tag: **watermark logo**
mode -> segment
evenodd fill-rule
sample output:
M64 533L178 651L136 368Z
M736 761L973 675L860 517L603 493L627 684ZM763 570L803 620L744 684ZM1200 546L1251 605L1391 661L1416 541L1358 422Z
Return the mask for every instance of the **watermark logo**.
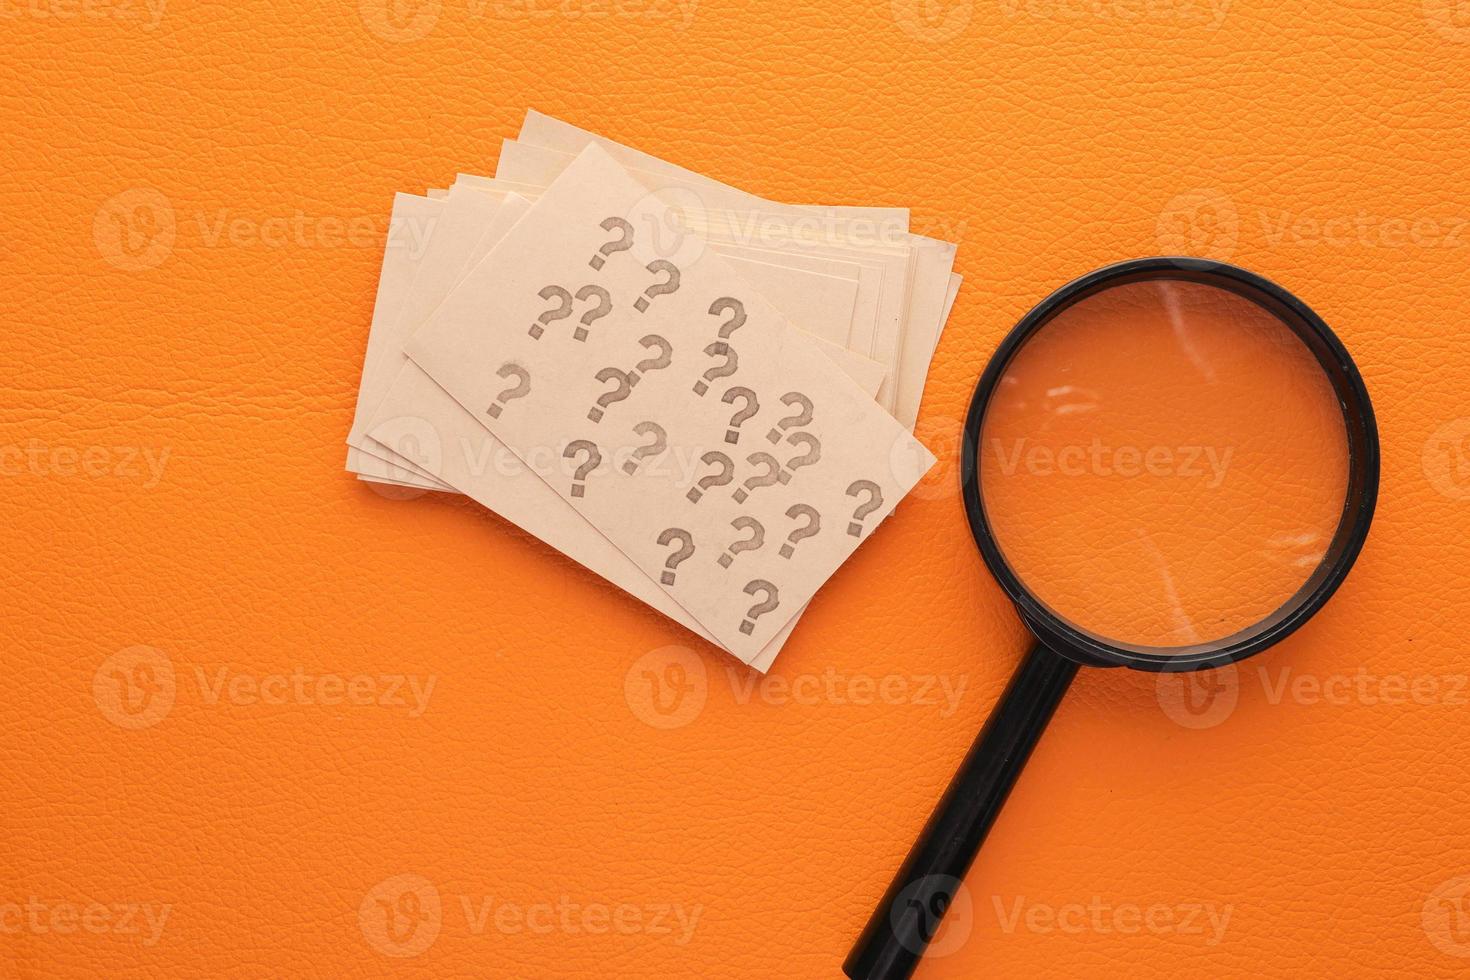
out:
M412 958L420 955L430 948L438 937L443 924L443 910L439 891L427 878L417 874L400 874L384 879L367 892L359 906L358 915L359 926L368 945L385 956L396 958Z
M1141 905L1130 902L1115 903L1094 894L1089 901L1057 904L1030 901L1022 895L1007 901L997 894L992 901L998 924L1007 935L1022 931L1043 935L1058 933L1069 935L1098 934L1140 935L1199 937L1209 947L1218 946L1224 939L1234 908L1231 904L1220 905L1213 902Z
M11 478L26 476L65 479L81 476L93 479L112 479L120 482L137 483L144 489L151 489L160 483L171 452L171 447L155 447L49 444L33 438L22 444L0 445L0 477Z
M619 19L657 21L661 20L674 21L676 30L682 31L692 24L700 0L469 0L470 17L484 17L486 6L497 19L540 19L561 18L569 21Z
M370 33L389 43L405 43L420 40L429 34L438 22L442 7L441 0L359 0L359 14L363 23Z
M106 262L125 271L138 272L156 268L183 246L186 234L192 247L278 250L283 249L375 249L383 247L407 251L414 259L423 255L436 222L434 218L410 218L401 220L395 229L384 216L375 214L311 214L298 209L288 213L269 215L239 213L228 208L200 209L188 214L177 211L165 196L152 188L134 188L106 200L94 215L93 231L96 248Z
M0 901L0 935L66 936L79 934L120 936L132 939L149 948L157 946L173 909L172 904L47 901L31 895L25 902Z
M705 706L708 694L707 671L702 659L687 647L672 645L650 651L633 663L625 676L624 689L625 700L635 717L654 728L667 730L685 727L699 717Z
M972 934L974 926L974 905L968 890L961 880L948 875L929 875L911 883L902 890L889 911L895 933L908 945L907 931L903 924L908 917L914 917L920 940L911 951L936 959L951 955L963 947Z
M1423 905L1421 923L1426 936L1437 949L1450 956L1470 959L1470 874L1447 880L1433 890Z
M135 188L120 193L106 200L95 213L93 225L94 244L102 258L112 266L130 272L143 271L157 267L171 255L176 241L177 226L175 212L169 200L154 188Z
M1206 188L1187 191L1172 198L1157 218L1156 234L1160 247L1168 253L1226 261L1233 255L1239 241L1240 221L1238 212L1231 198L1220 189Z
M627 248L631 256L640 264L645 265L658 260L669 261L680 267L686 267L699 259L705 250L705 236L697 230L697 222L712 222L718 220L718 213L711 213L703 199L695 190L685 186L671 186L657 189L641 197L627 212L627 243L622 240L618 231L614 230L603 250Z
M1448 422L1438 428L1425 443L1422 453L1423 471L1433 488L1444 496L1453 500L1470 500L1470 417L1462 417Z
M1423 0L1422 9L1425 20L1432 30L1446 40L1458 43L1470 43L1470 0Z
M471 21L491 18L504 21L561 19L570 22L628 19L673 22L675 31L684 31L693 21L700 0L466 0L465 13ZM421 40L433 31L444 11L443 0L359 0L359 12L362 22L372 34L389 43L407 43Z
M1007 16L1013 18L1024 14L1036 19L1067 21L1089 20L1129 24L1149 22L1175 22L1185 24L1202 24L1209 30L1219 29L1227 14L1232 0L1001 0L1002 9Z
M1020 473L1036 477L1115 477L1126 479L1147 477L1200 481L1209 489L1216 489L1224 482L1234 451L1233 447L1189 445L1113 446L1096 437L1087 445L1048 446L1023 437L1007 442L991 438L989 448L993 451L1000 472L1008 478Z
M209 670L195 663L182 676L193 678L193 695L203 707L226 705L245 708L286 706L373 708L402 711L415 720L425 714L437 684L437 675L312 673L299 666L289 672L257 673L235 670L228 665ZM92 686L93 698L103 716L120 727L133 730L151 727L163 721L174 707L181 692L174 664L163 652L148 646L133 646L107 657L94 674Z
M938 708L942 717L950 717L958 710L970 681L967 675L846 673L831 665L821 672L811 671L793 675L763 674L751 668L728 665L723 670L731 701L739 706L757 703L773 707L864 707L876 705ZM683 728L695 721L706 707L712 685L706 666L694 652L680 645L657 649L636 660L624 677L624 697L634 715L653 727L663 729Z
M0 0L0 20L27 18L36 20L73 21L84 19L91 21L111 20L120 23L140 23L145 32L155 31L164 16L167 0Z
M425 418L414 416L401 416L384 422L373 429L370 437L388 450L395 459L387 457L389 478L402 481L421 480L423 473L438 474L444 462L443 445L437 427ZM366 481L373 492L387 499L398 501L415 499L431 491L413 486ZM404 465L396 460L412 464L412 468Z
M1209 729L1223 723L1233 712L1238 704L1240 689L1238 669L1235 664L1227 664L1220 667L1198 671L1160 672L1156 679L1156 700L1164 714L1181 727L1193 729Z
M139 645L123 649L104 660L94 674L92 688L94 701L104 718L120 728L138 730L152 727L165 719L174 706L177 689L174 667L169 657L157 648Z
M385 956L402 959L419 956L429 949L446 928L462 928L468 937L538 935L644 935L680 946L689 944L705 908L700 904L675 903L583 902L564 894L553 900L516 901L493 895L458 894L442 898L437 886L420 874L401 874L384 879L367 892L358 908L359 927L369 946ZM458 909L459 917L448 915L450 909Z
M941 43L959 36L967 27L973 16L973 0L891 0L891 13L896 24L905 33L918 40L930 43Z
M1456 706L1470 705L1470 674L1429 674L1377 673L1365 667L1326 674L1298 671L1288 665L1272 668L1263 665L1241 668L1233 664L1197 672L1160 673L1157 682L1158 703L1166 715L1185 728L1201 729L1214 727L1224 722L1236 708L1247 677L1260 685L1262 702L1275 707L1287 703L1301 707Z

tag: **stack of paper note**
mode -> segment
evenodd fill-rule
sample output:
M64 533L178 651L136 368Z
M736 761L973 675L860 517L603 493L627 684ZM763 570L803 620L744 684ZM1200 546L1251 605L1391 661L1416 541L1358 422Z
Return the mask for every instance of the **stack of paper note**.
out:
M903 209L796 206L767 201L531 111L517 140L504 143L495 178L461 175L449 190L395 199L348 455L348 469L365 480L467 495L754 668L767 670L813 595L916 483L935 460L911 435L930 360L959 285L952 245L910 234Z

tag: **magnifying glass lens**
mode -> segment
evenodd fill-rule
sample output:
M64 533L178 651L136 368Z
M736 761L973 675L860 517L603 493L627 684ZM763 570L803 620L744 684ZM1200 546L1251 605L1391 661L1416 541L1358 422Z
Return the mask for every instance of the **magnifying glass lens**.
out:
M1137 648L1197 647L1237 638L1288 605L1319 567L1343 516L1349 477L1348 436L1340 403L1321 365L1296 332L1266 309L1227 289L1180 279L1152 279L1107 287L1064 308L1033 333L1007 364L983 416L977 453L983 510L1005 562L1029 592L1072 627L1110 645Z

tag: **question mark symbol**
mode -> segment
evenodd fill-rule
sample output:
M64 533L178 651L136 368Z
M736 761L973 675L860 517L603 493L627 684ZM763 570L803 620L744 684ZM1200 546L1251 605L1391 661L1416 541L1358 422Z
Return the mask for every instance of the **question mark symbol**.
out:
M800 406L795 413L781 419L767 434L768 441L774 444L778 443L786 430L793 427L804 427L812 422L814 415L814 405L807 396L799 392L788 392L781 397L780 401L789 407Z
M856 480L846 490L846 495L855 498L861 494L866 494L868 499L855 510L847 529L849 536L861 537L863 529L862 522L864 518L882 505L883 499L881 489L875 482L868 480Z
M663 337L656 335L648 335L639 340L640 345L648 349L658 348L659 354L645 358L637 363L629 374L629 383L636 386L643 373L666 368L671 364L673 349L671 344Z
M753 518L746 516L742 516L734 519L731 523L732 529L749 531L750 536L734 541L719 558L718 562L722 567L727 568L731 565L736 554L759 549L764 543L765 532L763 526Z
M663 531L656 540L659 545L666 547L675 541L680 542L680 547L666 558L663 572L660 580L663 585L670 586L675 585L675 573L677 566L695 553L692 535L686 530L678 528L670 528Z
M586 458L574 471L570 495L581 499L585 494L585 479L602 461L601 453L595 444L588 440L577 440L568 444L562 455L567 460L585 454Z
M543 334L545 329L551 323L570 316L574 299L569 291L559 286L549 285L540 290L538 294L542 299L549 300L558 297L559 305L548 310L540 315L530 328L528 332L533 339L539 339Z
M492 418L500 418L504 403L526 396L531 391L530 376L526 369L513 363L508 362L500 367L496 373L501 378L507 380L514 376L518 379L517 383L499 393L495 398L495 402L488 407L487 412Z
M617 387L600 395L596 400L596 407L589 410L588 419L594 423L599 422L604 416L604 409L629 397L632 390L632 383L626 373L614 367L608 367L598 371L595 376L596 380L605 384L613 380L617 380Z
M744 482L743 488L735 490L732 498L738 503L744 503L749 496L751 491L762 487L771 486L779 482L780 462L768 453L759 452L749 456L746 461L752 465L758 465L764 467L766 471L764 475L747 478Z
M627 221L618 217L608 217L601 222L599 226L606 231L611 232L616 228L621 232L619 237L601 246L598 251L589 261L589 265L595 270L599 270L603 268L606 258L617 252L632 248L634 231L633 226Z
M588 327L597 320L607 315L611 310L611 301L608 291L600 286L594 285L586 285L576 293L576 300L584 301L595 296L598 301L596 306L583 314L580 319L581 326L575 329L574 336L575 340L585 342L588 335Z
M698 395L704 395L709 389L709 383L718 378L732 376L738 369L738 357L735 351L726 343L722 341L710 344L702 351L709 357L724 357L724 365L712 367L705 371L702 376L704 380L695 382L692 390Z
M800 541L815 536L819 533L821 525L819 512L813 507L805 504L796 504L786 510L786 516L795 520L805 517L805 523L799 525L788 535L786 543L779 549L780 556L788 559L793 556L796 544Z
M641 461L647 457L656 455L664 451L667 446L667 438L665 430L657 424L650 421L643 421L634 426L633 431L639 435L653 437L649 443L634 450L630 459L623 464L623 471L631 476L636 472Z
M732 480L733 464L729 457L717 451L710 451L703 454L700 458L703 463L718 469L719 473L711 473L699 479L694 487L689 490L686 496L691 503L697 503L705 491L713 487L728 485Z
M680 286L681 276L679 269L672 263L666 260L659 259L651 262L646 266L647 271L656 275L663 273L666 277L645 289L643 294L633 305L639 313L647 310L652 299L657 296L676 292Z
M746 613L746 617L741 623L739 627L741 634L751 635L755 625L754 621L762 615L775 609L779 605L778 596L778 591L775 585L765 580L757 579L746 584L743 589L744 593L753 597L759 592L764 593L765 599L749 608Z
M756 394L751 389L741 386L736 386L726 390L721 399L725 404L733 404L737 400L743 400L744 406L729 419L729 428L725 435L725 441L730 444L738 444L739 436L739 427L748 419L756 414L760 408Z
M728 340L734 332L746 323L747 317L743 303L737 299L730 297L721 297L712 303L708 311L710 315L717 316L727 312L731 313L730 318L722 324L718 331L718 337L722 340Z
M792 458L786 462L785 466L780 476L780 483L786 484L797 469L814 464L821 459L821 446L818 438L808 432L797 431L787 437L787 443L793 445L804 445L808 448L805 453Z

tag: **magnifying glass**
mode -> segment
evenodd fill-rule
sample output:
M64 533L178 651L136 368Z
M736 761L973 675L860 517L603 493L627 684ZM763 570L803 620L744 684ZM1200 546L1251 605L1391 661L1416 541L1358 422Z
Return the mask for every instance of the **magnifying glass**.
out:
M1036 638L843 966L852 980L907 978L923 955L1016 779L1080 666L1188 672L1231 664L1283 640L1320 609L1346 577L1367 535L1377 496L1380 448L1370 399L1350 355L1323 321L1290 293L1258 275L1224 263L1185 258L1147 258L1111 265L1063 286L1023 318L1001 344L978 382L965 422L961 461L962 492L969 526L987 566Z

